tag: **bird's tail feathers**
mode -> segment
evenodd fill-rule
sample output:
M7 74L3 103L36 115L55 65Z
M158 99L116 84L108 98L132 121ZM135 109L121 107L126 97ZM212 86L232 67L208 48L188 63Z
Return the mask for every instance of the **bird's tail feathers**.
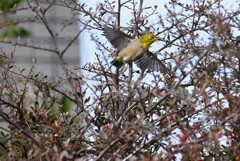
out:
M107 71L110 71L112 66L114 66L119 69L121 67L125 64L121 62L120 62L115 59L114 60L110 62L110 65Z
M111 64L118 68L122 67L124 64L125 63L120 62L115 59L116 60L111 61Z

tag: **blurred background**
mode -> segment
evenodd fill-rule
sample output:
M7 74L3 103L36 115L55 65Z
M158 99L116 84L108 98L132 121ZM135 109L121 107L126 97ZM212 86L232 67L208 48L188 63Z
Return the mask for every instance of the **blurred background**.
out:
M21 69L25 68L30 69L36 60L35 72L42 72L48 76L55 79L58 75L59 76L63 74L61 67L61 63L55 51L56 50L63 50L67 47L66 53L64 53L64 63L66 63L68 67L72 68L75 67L79 67L80 63L80 46L79 35L77 38L76 35L79 31L79 26L78 22L79 14L73 12L70 6L76 5L70 0L63 2L69 5L69 8L61 5L54 5L54 3L59 3L57 2L44 1L40 0L32 1L31 4L25 0L21 1L20 9L18 9L17 13L14 12L8 15L8 19L16 20L19 25L15 28L10 29L7 31L1 31L5 38L1 46L2 51L9 51L12 47L12 40L16 41L14 37L21 36L17 41L18 45L15 50L15 54L14 59L15 65ZM29 9L29 6L33 6L36 4L41 7L35 9L41 10L48 9L44 16L46 17L47 26L40 21L36 17L36 12L33 12L33 10ZM18 33L15 31L21 29L25 29ZM51 29L50 33L47 27ZM39 14L43 14L40 10ZM53 34L54 38L50 35ZM52 5L48 5L52 3Z

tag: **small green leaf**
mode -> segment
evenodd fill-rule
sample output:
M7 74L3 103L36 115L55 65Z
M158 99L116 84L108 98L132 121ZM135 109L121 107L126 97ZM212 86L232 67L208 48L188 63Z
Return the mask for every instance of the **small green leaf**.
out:
M53 103L49 101L45 101L43 104L44 107L48 109L48 111L47 116L53 120L56 120L57 118L57 114L58 116L59 112L57 108L54 104L51 104Z
M89 97L85 99L84 103L88 103L90 101L90 97Z
M25 28L17 26L9 26L2 35L2 37L6 38L9 37L7 38L12 37L19 37L17 36L25 37L29 35L30 35L29 30L28 32Z
M3 56L4 55L0 55L0 66L4 65L5 63Z
M4 12L8 12L12 9L18 7L22 1L23 0L1 0L0 3L0 10Z
M65 113L70 111L72 104L72 102L68 97L64 96L61 101L62 109L63 112Z
M53 107L50 107L48 114L48 117L52 119L52 120L56 120L57 118L58 111L56 107L55 106L51 106Z
M73 123L79 123L79 118L78 117L74 117L73 119Z

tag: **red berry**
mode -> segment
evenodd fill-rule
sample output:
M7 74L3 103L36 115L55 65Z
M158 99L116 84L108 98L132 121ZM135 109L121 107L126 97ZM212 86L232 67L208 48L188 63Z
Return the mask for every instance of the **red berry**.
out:
M14 148L10 147L8 148L9 152L13 151L13 149Z
M170 116L169 120L172 121L174 121L174 117L172 116Z
M202 158L198 158L197 161L202 161Z
M233 139L236 139L236 136L235 135L231 135L232 140Z
M187 135L183 134L177 134L177 136L181 142L186 142L188 138Z
M104 127L106 129L110 128L109 127L109 124L105 124Z
M240 155L238 155L237 157L236 155L236 160L239 161L240 161Z
M163 124L164 127L167 127L168 125L167 121L166 123L165 121Z

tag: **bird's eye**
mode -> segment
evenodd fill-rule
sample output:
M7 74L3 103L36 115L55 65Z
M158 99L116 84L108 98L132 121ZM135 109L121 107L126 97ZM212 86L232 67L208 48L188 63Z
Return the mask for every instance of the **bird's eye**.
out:
M151 39L154 37L151 35L149 35L148 38Z

